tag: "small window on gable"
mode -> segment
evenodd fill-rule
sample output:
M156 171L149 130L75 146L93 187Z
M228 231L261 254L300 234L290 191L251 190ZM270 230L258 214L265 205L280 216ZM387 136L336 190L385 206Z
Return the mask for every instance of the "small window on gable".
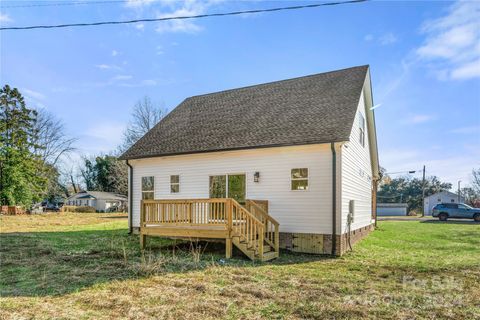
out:
M455 199L451 199L451 202L454 203L455 201Z
M308 190L308 168L294 168L296 169L291 169L291 190Z
M154 177L152 176L148 176L150 177L142 177L142 200L150 200L154 199Z
M170 187L171 193L179 193L179 186L180 184L179 179L179 175L171 175L170 178Z
M362 113L359 112L359 141L362 146L365 146L365 119Z

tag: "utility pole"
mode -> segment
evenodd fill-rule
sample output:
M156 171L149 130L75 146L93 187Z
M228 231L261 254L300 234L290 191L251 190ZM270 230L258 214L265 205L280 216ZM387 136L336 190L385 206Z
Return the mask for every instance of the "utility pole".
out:
M425 206L424 202L425 196L425 165L423 166L423 170L422 187L422 213L423 211L422 217L425 216Z
M461 180L459 180L458 183L458 203L462 202L461 201L461 191L460 187L461 183Z

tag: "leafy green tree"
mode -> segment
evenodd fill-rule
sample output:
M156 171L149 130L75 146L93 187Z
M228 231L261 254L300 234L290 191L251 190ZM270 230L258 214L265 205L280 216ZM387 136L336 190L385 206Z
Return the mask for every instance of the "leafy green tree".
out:
M128 183L127 180L127 167L125 163L117 158L109 155L104 155L106 156L96 158L96 163L95 167L96 171L96 181L97 185L101 191L111 192L116 193L123 194L127 194Z
M36 112L26 107L24 99L18 90L6 85L0 89L0 200L1 204L12 205L24 205L29 206L35 201L40 200L45 190L47 181L42 173L44 169L42 160L32 152L42 147L35 143L37 135L37 131L35 128Z
M122 194L127 194L128 190L128 186L127 167L125 163L114 156L108 155L98 156L93 159L84 158L84 166L81 170L83 179L88 190L92 190L110 192Z
M80 170L81 175L85 184L87 190L97 190L96 177L95 159L91 160L93 159L84 158L84 165Z

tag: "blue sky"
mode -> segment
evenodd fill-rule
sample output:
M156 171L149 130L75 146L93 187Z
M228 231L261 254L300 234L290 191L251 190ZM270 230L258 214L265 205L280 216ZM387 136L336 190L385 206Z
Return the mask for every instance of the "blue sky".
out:
M132 108L136 101L147 95L155 102L171 109L188 96L359 65L370 64L375 104L382 104L375 111L381 165L391 172L419 169L425 163L428 175L435 175L454 184L460 179L467 185L471 169L480 165L480 2L373 2L276 13L170 22L161 22L114 26L1 32L1 85L7 83L20 89L31 107L45 108L65 121L69 135L80 138L76 145L82 155L113 151L120 142ZM162 1L144 0L121 3L17 8L2 8L0 19L1 26L14 26L131 19L230 11L293 5L300 2ZM3 1L3 6L39 3Z

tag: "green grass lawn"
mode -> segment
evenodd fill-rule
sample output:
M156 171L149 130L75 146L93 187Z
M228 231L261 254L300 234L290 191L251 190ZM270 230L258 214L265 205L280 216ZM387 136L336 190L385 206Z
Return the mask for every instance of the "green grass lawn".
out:
M305 255L282 252L280 259L267 263L255 263L247 260L238 252L228 261L224 261L224 245L182 242L157 238L151 240L145 253L139 250L138 236L128 236L126 216L117 214L84 214L64 213L33 216L0 216L0 319L60 318L65 319L218 319L250 319L254 318L279 319L349 319L368 318L391 319L480 319L480 225L466 222L380 221L378 229L354 247L353 251L340 258L333 259L325 256Z

